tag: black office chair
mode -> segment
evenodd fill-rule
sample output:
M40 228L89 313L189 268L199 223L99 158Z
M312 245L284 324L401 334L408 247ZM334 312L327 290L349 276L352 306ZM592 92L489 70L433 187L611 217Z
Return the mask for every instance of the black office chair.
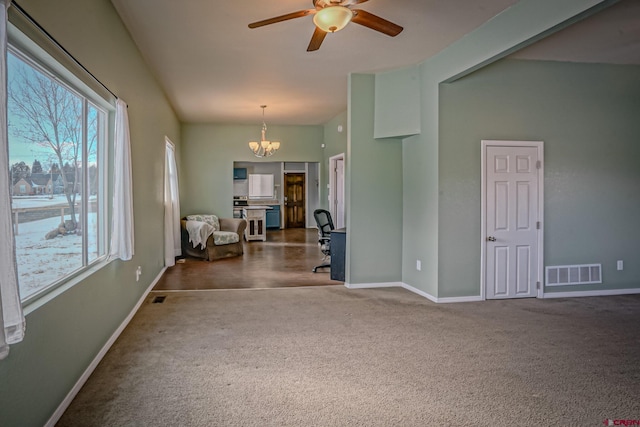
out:
M316 209L314 212L314 217L317 225L320 248L323 255L323 263L313 268L314 274L320 268L330 267L330 255L331 257L330 247L331 231L334 230L334 225L329 211L322 209Z

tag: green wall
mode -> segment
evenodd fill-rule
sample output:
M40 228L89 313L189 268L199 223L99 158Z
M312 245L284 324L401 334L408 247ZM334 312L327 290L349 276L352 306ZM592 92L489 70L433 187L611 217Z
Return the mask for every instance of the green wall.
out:
M135 257L129 262L114 261L38 308L27 307L27 331L24 341L12 346L9 358L0 362L0 426L42 426L51 416L96 355L126 317L163 267L163 179L165 134L180 148L180 127L177 119L159 86L145 64L112 6L108 0L21 0L20 5L102 82L129 104L133 168L135 231ZM135 281L135 268L142 265L143 273L139 283Z
M388 72L382 72L375 75L375 113L374 134L376 138L399 137L414 135L421 133L420 119L421 115L420 86L420 79L419 66L414 65L409 67Z
M442 84L440 94L440 233L448 238L440 240L439 270L443 296L478 295L480 283L480 196L481 162L480 143L481 139L544 140L545 161L544 174L544 266L602 263L603 284L545 288L546 292L640 287L640 271L638 243L640 239L640 200L637 196L640 185L640 119L640 66L630 66L511 60L503 60L451 84ZM624 271L616 271L616 260L625 260Z
M439 206L441 196L446 202L447 196L440 187L439 151L441 147L439 126L440 122L439 87L441 83L459 78L500 59L511 53L571 24L577 20L595 13L601 8L613 4L616 0L567 0L560 2L553 0L521 0L461 39L419 65L421 98L420 134L403 140L403 203L402 282L436 298L461 295L457 287L452 291L446 291L447 284L440 282L439 261L442 240L450 238L440 231L441 211ZM395 111L403 111L403 105L386 105L383 109L391 114ZM422 260L422 270L417 272L415 260ZM385 81L400 84L388 75ZM406 70L397 70L400 76Z
M332 119L323 126L324 130L324 139L325 147L323 151L325 160L328 166L329 158L338 154L345 153L346 155L347 147L347 139L349 126L348 125L348 115L346 110ZM342 126L342 132L338 131L338 126Z
M350 284L396 282L401 281L402 237L402 145L400 140L394 139L375 140L373 135L374 129L374 109L375 75L353 74L349 80L349 121L351 125L349 129L346 178L347 194L347 263L346 282Z
M439 196L438 183L438 104L431 101L437 97L437 86L424 85L421 94L422 115L421 120L421 134L402 140L403 178L403 201L402 282L433 296L438 296L438 200ZM417 270L417 261L421 261L421 269ZM424 68L420 71L424 74Z
M182 125L181 170L181 215L210 212L222 217L232 217L233 177L233 161L272 162L323 162L323 152L321 146L323 142L323 126L286 126L268 125L267 138L281 142L281 147L275 155L266 159L256 158L248 148L248 142L260 137L261 125L187 124ZM321 184L327 180L321 175Z

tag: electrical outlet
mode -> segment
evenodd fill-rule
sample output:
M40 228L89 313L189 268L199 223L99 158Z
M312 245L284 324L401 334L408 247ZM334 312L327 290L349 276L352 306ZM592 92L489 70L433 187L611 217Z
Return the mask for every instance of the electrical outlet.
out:
M623 270L623 260L618 260L617 263L617 270Z
M141 266L138 266L136 270L136 281L138 282L142 273L142 269Z
M416 260L416 269L417 271L421 271L421 260Z

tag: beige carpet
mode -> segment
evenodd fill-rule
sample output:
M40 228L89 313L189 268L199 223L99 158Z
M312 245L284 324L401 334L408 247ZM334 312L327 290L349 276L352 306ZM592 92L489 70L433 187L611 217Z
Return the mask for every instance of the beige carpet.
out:
M164 304L151 304L152 293L60 420L58 426L602 426L605 419L640 419L640 296L630 296L552 300L516 300L438 305L402 289L349 290L340 286L260 290L240 290L168 293Z

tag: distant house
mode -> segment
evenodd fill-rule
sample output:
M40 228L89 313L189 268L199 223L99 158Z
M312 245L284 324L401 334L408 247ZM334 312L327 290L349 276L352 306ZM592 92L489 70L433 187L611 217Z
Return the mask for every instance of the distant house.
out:
M33 173L27 178L23 178L15 181L13 185L14 189L12 194L16 195L37 195L64 194L64 185L63 178L61 173ZM72 190L74 183L75 174L72 172L66 174L67 184L70 190ZM80 193L81 189L80 183L76 183L76 193Z
M62 194L64 191L64 185L63 180L61 174L53 174L54 179L53 180L53 188L54 194Z
M31 182L30 178L25 178L19 177L14 179L12 185L13 195L31 195L33 191L33 186Z
M14 178L12 185L13 195L39 195L64 194L64 187L63 178L61 173L32 173L29 177L25 178L20 177ZM75 173L66 173L68 189L72 190L73 186L73 181L75 177ZM81 183L76 183L76 193L80 194L81 188Z
M42 173L32 173L30 178L31 178L33 194L37 195L44 194L52 194L53 188L52 174Z

